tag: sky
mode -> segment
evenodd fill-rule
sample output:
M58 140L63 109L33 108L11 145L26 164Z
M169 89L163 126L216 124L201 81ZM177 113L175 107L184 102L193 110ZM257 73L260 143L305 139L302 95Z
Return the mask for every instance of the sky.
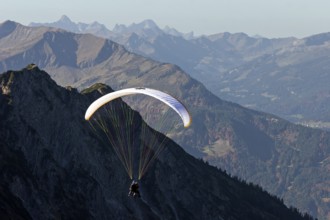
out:
M226 32L234 33L241 32L247 33L251 36L255 35L259 35L270 38L289 37L293 36L300 38L320 33L330 32L330 0L115 0L33 0L29 1L25 0L0 0L0 22L7 20L12 20L22 24L27 25L31 22L53 22L59 20L62 15L66 15L74 22L80 22L89 23L97 21L107 26L111 31L116 24L123 24L128 25L134 23L138 23L146 19L152 19L161 29L167 25L184 33L194 31L195 35L212 34Z

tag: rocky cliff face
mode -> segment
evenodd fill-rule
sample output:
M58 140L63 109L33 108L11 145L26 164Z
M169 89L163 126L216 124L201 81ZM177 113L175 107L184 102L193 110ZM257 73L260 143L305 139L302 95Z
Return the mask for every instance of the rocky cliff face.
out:
M98 139L84 120L84 110L100 93L96 91L83 95L73 89L60 87L44 72L34 65L31 65L21 71L8 71L0 76L0 167L1 171L0 200L1 206L5 211L0 213L16 219L177 219L303 219L294 209L289 210L277 199L264 192L260 188L234 180L224 173L188 155L174 142L169 141L167 147L141 182L142 199L135 200L127 197L127 191L130 181L121 164L110 147ZM144 123L137 120L138 124Z

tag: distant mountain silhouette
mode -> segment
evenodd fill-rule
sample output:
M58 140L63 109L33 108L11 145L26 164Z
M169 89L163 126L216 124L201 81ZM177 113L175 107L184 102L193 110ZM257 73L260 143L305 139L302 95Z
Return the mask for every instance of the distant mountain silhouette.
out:
M151 19L147 19L139 23L134 23L128 26L121 24L116 24L112 31L106 27L106 26L97 22L96 21L90 24L80 22L76 23L72 21L68 16L64 15L57 21L50 23L42 23L32 22L28 25L32 27L44 26L53 27L63 29L71 32L78 33L90 33L100 37L108 38L114 40L124 35L129 34L136 33L140 35L148 38L153 37L164 34L173 35L173 36L182 37L186 39L193 39L194 37L193 32L187 33L182 33L173 28L166 26L163 30L159 28L155 22Z
M50 23L37 23L33 22L29 24L29 26L36 27L41 26L45 26L58 28L70 31L70 32L79 33L90 33L98 36L107 38L113 35L112 31L111 31L105 27L106 26L97 22L96 21L90 24L82 23L83 22L75 23L71 21L69 17L65 15L63 15L58 21Z

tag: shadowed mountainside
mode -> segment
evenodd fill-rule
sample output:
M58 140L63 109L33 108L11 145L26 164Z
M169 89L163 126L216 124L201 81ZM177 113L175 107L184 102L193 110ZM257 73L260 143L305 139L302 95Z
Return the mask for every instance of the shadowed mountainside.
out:
M21 214L22 219L174 219L310 219L306 214L303 218L295 209L288 209L280 201L252 184L248 185L233 179L223 172L196 159L187 154L177 145L171 141L145 177L141 182L142 199L135 200L127 196L129 181L122 166L109 145L106 145L95 136L89 125L83 118L86 107L102 92L112 91L108 88L91 91L82 95L73 89L60 87L44 72L34 65L31 65L21 71L9 71L0 75L0 124L1 174L0 199L1 207L6 209L9 217L17 219L16 215ZM143 121L137 117L137 125L138 131Z

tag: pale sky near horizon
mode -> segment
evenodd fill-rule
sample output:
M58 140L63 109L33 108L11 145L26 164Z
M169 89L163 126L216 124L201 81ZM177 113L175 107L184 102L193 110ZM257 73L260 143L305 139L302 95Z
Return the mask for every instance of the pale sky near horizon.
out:
M85 0L34 0L30 1L22 0L12 0L8 1L0 0L1 4L0 15L0 22L7 20L12 20L22 24L27 25L31 22L53 22L59 20L62 15L66 15L74 22L80 22L89 23L97 21L107 26L111 31L116 24L122 24L129 25L134 22L138 23L146 19L152 19L161 29L167 25L176 29L181 32L187 32L194 31L195 35L229 32L233 33L242 32L252 35L260 35L271 38L295 36L299 38L325 32L330 32L330 0L116 0Z

